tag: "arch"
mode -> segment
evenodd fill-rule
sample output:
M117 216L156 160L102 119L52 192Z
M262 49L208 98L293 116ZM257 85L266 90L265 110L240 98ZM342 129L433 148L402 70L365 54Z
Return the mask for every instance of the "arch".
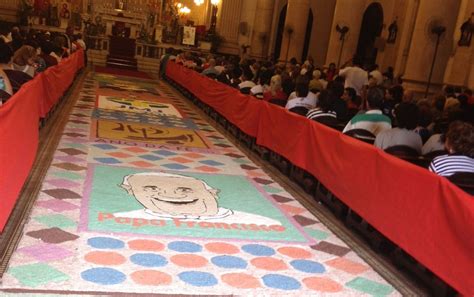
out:
M380 37L383 27L383 9L380 3L374 2L368 6L364 13L360 30L358 43L356 52L355 57L364 65L371 65L375 64L377 53L376 43L377 37Z
M274 56L276 60L278 60L280 56L282 44L284 29L287 11L287 5L285 5L282 9L280 13L279 18L275 42Z
M305 37L304 41L303 52L301 59L301 60L303 63L306 59L308 55L310 42L311 41L311 37L313 25L313 19L314 19L312 10L311 8L309 12L308 19L306 29Z

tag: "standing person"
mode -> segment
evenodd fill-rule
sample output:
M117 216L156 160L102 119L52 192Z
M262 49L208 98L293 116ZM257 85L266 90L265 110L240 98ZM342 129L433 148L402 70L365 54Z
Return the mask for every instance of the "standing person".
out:
M337 74L336 64L334 63L330 63L328 68L326 72L326 80L329 82L333 81L334 79Z
M353 60L353 66L349 67L345 67L344 69L340 70L339 75L340 76L345 78L345 84L344 88L355 88L357 95L361 96L363 90L366 85L368 85L368 76L366 71L361 68L361 63L355 57Z

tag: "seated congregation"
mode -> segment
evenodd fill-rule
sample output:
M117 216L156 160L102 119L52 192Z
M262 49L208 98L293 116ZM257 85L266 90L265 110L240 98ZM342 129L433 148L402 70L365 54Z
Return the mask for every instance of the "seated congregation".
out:
M301 66L294 58L288 63L255 60L228 56L204 56L200 53L184 52L168 49L162 60L162 76L168 60L173 60L210 78L233 87L241 92L283 107L292 112L340 131L345 134L374 145L388 153L424 167L442 176L452 176L458 173L469 174L470 181L474 172L474 98L471 90L446 86L443 94L439 94L431 98L415 99L414 93L402 87L402 77L395 77L391 67L382 74L376 65L363 68L356 58L352 60L352 65L337 70L334 62L326 69L316 67L310 57Z
M42 32L32 29L27 32L21 30L17 27L14 27L10 30L3 29L0 33L0 106L4 103L21 88L22 85L32 79L38 74L50 67L58 64L62 59L67 57L80 48L87 49L81 34L74 35L71 29L65 33L58 33Z

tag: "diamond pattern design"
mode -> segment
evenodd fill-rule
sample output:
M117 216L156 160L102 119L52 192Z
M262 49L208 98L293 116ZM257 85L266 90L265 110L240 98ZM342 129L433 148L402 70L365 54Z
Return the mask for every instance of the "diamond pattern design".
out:
M66 189L51 189L49 190L44 190L43 192L57 199L80 199L83 197L82 196L70 190Z
M81 171L86 169L86 168L75 164L69 163L59 163L51 165L55 167L70 171Z
M86 153L80 150L72 148L67 148L63 149L60 149L58 150L68 155L72 156L81 155L85 155Z
M161 166L165 167L169 169L176 170L182 170L190 168L181 164L176 164L176 163L174 164L165 164Z
M32 231L25 234L29 236L40 240L46 243L55 244L56 244L75 240L80 237L76 235L65 231L61 229L55 227L53 228L45 229L34 231Z

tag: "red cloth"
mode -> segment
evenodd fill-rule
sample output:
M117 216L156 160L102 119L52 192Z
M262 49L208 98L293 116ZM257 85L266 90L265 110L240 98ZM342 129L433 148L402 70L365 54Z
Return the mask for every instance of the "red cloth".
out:
M208 104L249 135L256 137L257 143L270 149L285 157L295 165L311 173L333 193L388 238L461 293L468 296L474 296L474 283L472 279L474 263L474 202L473 197L456 187L443 177L438 176L424 169L391 156L372 146L346 136L335 130L287 111L283 108L241 94L236 90L204 77L197 73L169 61L167 68L167 76L186 88L204 102Z
M38 75L32 80L24 84L16 94L9 99L5 105L0 106L0 233L2 232L14 207L19 194L35 160L38 143L39 118L45 116L72 82L77 71L84 66L83 52L79 51L56 66L48 68L45 72Z
M42 91L42 82L39 78L26 83L25 85L0 108L0 232L2 232L9 216L14 207L16 200L29 173L35 158L38 142L39 116L39 103L40 97L36 94L36 90Z

